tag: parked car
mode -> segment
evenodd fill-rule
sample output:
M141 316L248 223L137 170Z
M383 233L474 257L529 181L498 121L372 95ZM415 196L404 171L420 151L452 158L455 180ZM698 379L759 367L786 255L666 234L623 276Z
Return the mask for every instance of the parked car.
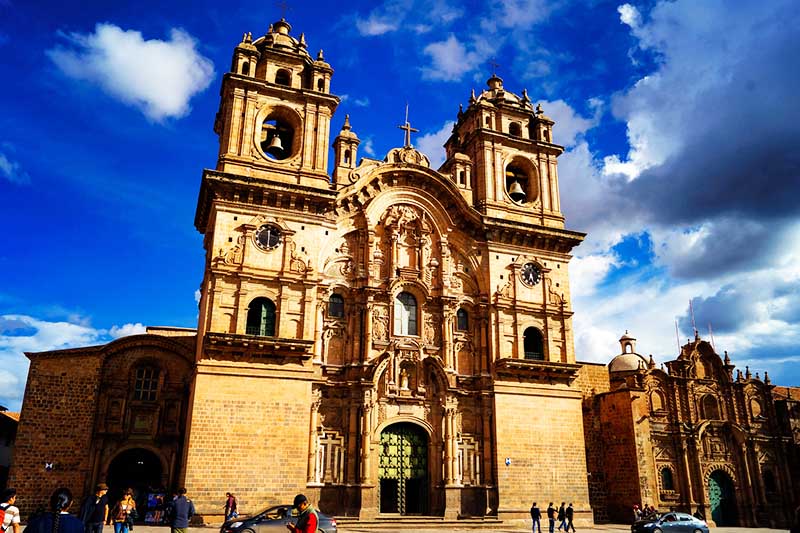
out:
M220 533L266 533L287 532L286 524L290 522L295 523L297 518L297 510L290 505L279 505L262 510L250 516L241 516L225 522L220 529ZM332 517L324 514L317 510L319 520L318 530L323 533L337 533L336 520ZM708 533L706 529L703 533Z
M638 521L631 526L631 533L709 533L709 529L705 521L696 518L686 513L670 512L656 517L652 517Z

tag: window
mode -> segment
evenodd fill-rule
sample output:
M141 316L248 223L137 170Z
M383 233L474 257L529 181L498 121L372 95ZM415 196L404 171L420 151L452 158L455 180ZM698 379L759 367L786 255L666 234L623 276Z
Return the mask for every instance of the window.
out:
M394 311L394 335L417 335L417 303L415 298L412 294L405 292L398 294L395 300Z
M351 164L351 152L348 148L344 153L344 163L348 165Z
M287 86L291 86L291 76L290 72L284 69L281 69L277 71L275 79L275 83L281 85Z
M531 360L544 360L543 345L543 340L542 333L537 328L529 327L524 331L524 358Z
M325 84L325 83L324 79L320 78L317 82L317 90L320 92L324 92Z
M150 366L145 366L136 368L134 388L134 400L151 401L156 400L157 390L158 392L159 372L157 369Z
M341 295L337 294L332 294L329 299L328 306L328 315L331 317L335 317L339 318L344 317L345 312L344 305L344 299Z
M510 135L517 137L521 137L522 133L520 124L516 122L512 122L509 126L509 131Z
M276 308L274 303L267 298L260 297L252 301L248 309L246 332L247 335L275 336L275 322Z
M457 329L460 331L467 331L469 328L469 315L467 311L463 309L459 309L457 312Z
M506 188L507 192L513 201L517 203L525 203L527 199L528 181L528 176L519 166L509 165L506 170Z
M241 74L246 75L244 76L249 76L250 70L250 64L248 61L244 61L242 64Z
M712 395L708 394L702 398L702 412L705 419L719 419L719 407L716 399Z
M672 470L669 468L663 468L661 471L661 489L665 491L674 491L674 484Z

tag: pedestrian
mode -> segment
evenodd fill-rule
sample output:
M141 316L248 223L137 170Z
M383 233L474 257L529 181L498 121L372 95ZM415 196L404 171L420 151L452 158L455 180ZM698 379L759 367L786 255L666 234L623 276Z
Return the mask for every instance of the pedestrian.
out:
M638 504L634 504L633 507L633 511L634 523L638 521L642 520L643 516L642 512L640 509Z
M20 533L20 516L19 509L15 506L16 498L16 489L10 488L6 488L3 492L0 498L0 509L3 513L2 526L2 532L6 533L9 528L13 526L13 533Z
M84 525L85 533L102 533L104 524L108 521L109 510L107 493L109 487L104 483L98 483L95 487L94 494L85 499L81 508L79 516Z
M290 521L286 527L293 533L316 533L318 526L318 516L316 511L311 505L305 495L301 494L297 494L294 499L292 506L298 510L298 518L294 525Z
M565 532L567 526L566 519L566 515L565 502L561 502L561 504L558 510L558 514L557 518L559 522L558 528L559 532L563 527Z
M169 505L169 515L171 518L171 533L187 533L189 523L192 517L195 513L195 509L192 501L186 498L186 488L179 488L176 496Z
M553 502L550 502L546 512L547 512L547 515L549 523L549 533L554 533L555 527L556 510L553 505Z
M76 517L69 514L68 510L73 501L72 493L66 488L58 488L52 494L49 501L49 512L42 513L29 520L25 530L26 533L84 533L84 524Z
M228 492L226 493L225 514L225 520L231 520L238 517L237 506L238 508L238 503L236 497L232 493Z
M542 533L541 530L540 520L541 516L541 510L537 507L537 502L533 502L530 512L532 520L532 533L536 533L537 528L538 526L539 533Z
M122 498L116 503L111 512L109 522L113 522L114 528L114 533L129 533L129 521L136 509L136 503L133 497L133 490L129 488L124 490Z
M573 523L574 513L573 503L571 501L565 511L567 521L567 525L565 531L569 531L570 527L574 533L576 531Z

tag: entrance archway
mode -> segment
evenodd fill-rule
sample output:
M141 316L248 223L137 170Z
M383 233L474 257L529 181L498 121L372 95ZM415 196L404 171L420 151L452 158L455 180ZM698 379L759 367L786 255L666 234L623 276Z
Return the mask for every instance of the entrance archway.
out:
M737 511L734 485L730 476L725 472L721 470L716 470L710 475L708 484L709 500L712 520L719 526L733 526L737 525Z
M380 440L379 471L380 513L398 513L402 515L423 515L428 513L429 506L428 487L429 483L428 470L428 437L423 428L411 423L396 423L383 430Z
M107 480L109 487L109 502L115 502L119 499L126 488L133 488L138 509L145 509L147 505L147 494L162 487L163 483L162 476L162 463L158 456L152 451L142 448L133 448L124 451L117 455L111 462L108 469ZM144 513L141 513L141 518L144 518Z

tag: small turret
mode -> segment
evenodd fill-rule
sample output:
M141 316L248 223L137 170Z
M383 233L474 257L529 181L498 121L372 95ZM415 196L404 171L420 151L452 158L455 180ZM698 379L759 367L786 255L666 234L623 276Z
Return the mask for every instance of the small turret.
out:
M357 162L357 149L360 142L357 136L352 130L348 113L345 117L345 121L339 134L334 141L333 145L335 154L335 167L333 173L333 182L334 186L340 186L352 170L356 168Z

